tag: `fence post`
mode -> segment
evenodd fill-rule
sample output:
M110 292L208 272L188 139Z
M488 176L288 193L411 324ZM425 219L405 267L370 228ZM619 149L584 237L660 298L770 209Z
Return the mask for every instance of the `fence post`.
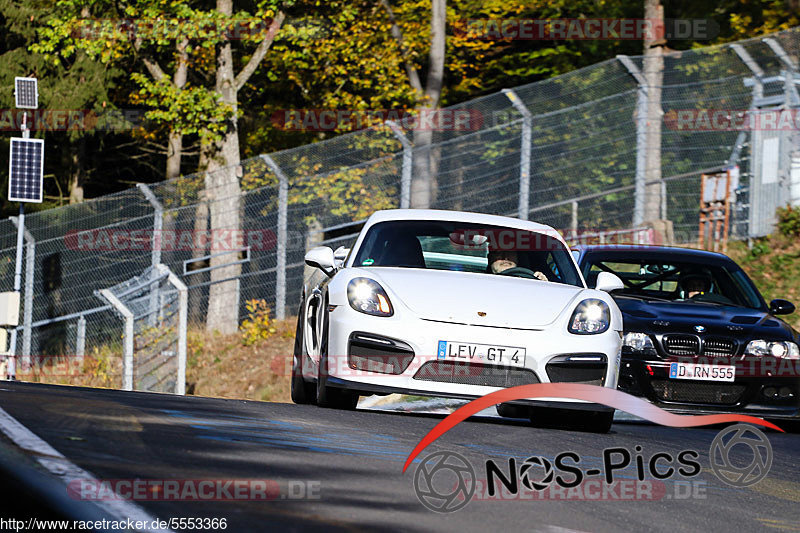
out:
M158 266L160 272L167 274L169 282L178 290L179 294L178 336L178 367L175 394L181 395L185 395L186 370L187 350L187 326L188 304L188 290L186 285L169 268L162 264Z
M123 390L129 391L133 391L133 356L134 334L134 314L108 289L101 289L99 293L123 316L124 322L123 366Z
M647 152L647 125L648 93L646 80L639 69L627 55L617 55L617 58L635 79L638 85L637 94L637 103L636 148L637 154L636 159L635 182L635 200L633 218L633 227L643 224L646 198L646 174Z
M77 323L75 356L77 361L82 361L85 355L86 320L82 314Z
M761 175L759 161L756 161L756 156L760 154L761 148L760 144L761 140L758 130L751 130L750 143L750 177L749 190L748 239L759 234L758 227L761 218L760 211ZM743 47L738 44L731 44L730 47L754 75L750 111L751 115L757 112L758 108L757 102L763 98L763 82L764 72Z
M532 115L515 92L511 89L502 89L502 91L511 102L514 107L523 117L523 122L521 135L520 166L519 189L518 218L525 220L529 220L530 200L530 170L531 148L532 139L531 135L532 123Z
M154 210L153 235L151 241L151 266L155 266L161 263L161 252L163 221L163 207L161 203L147 185L139 182L137 186L152 206ZM159 308L158 294L159 290L157 284L153 284L150 295L148 325L155 326L157 322L156 310ZM155 269L152 274L155 275Z
M394 121L386 121L386 125L390 127L396 137L403 146L403 156L401 180L400 208L405 209L409 208L410 204L410 193L413 163L413 146L411 142L407 137L399 126Z
M794 151L791 156L790 173L790 205L800 208L800 151Z
M22 363L27 368L30 364L32 327L32 314L34 291L35 259L35 239L28 229L24 229L24 239L26 243L25 274L25 289L23 309L23 330L21 356L22 356ZM13 223L18 227L19 221L16 217L10 217Z
M287 246L288 204L288 180L286 176L280 168L269 155L261 154L261 158L277 177L279 182L278 193L278 211L276 255L276 309L275 313L277 319L281 320L285 318L286 291L286 268Z
M788 70L782 72L784 79L784 109L800 108L800 98L795 81L798 68L794 60L788 55L779 42L772 38L762 39L784 64ZM788 151L788 176L789 180L787 189L788 203L794 207L800 206L800 154L798 150L800 143L800 138L795 130L785 133L789 136Z
M578 232L578 201L571 201L571 220L570 227L573 237L573 238L577 238Z
M780 43L773 38L763 38L762 41L769 46L769 47L784 64L788 68L793 71L797 71L797 65L786 52L780 44Z

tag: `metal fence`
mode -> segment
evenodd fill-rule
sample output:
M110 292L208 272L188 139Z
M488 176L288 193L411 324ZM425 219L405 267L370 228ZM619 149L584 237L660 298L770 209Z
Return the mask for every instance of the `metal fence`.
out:
M435 182L430 207L522 216L565 230L592 232L633 228L640 219L644 187L656 185L661 192L660 216L673 221L677 243L697 240L701 172L736 167L739 173L732 212L734 237L751 238L771 232L775 208L787 203L800 186L800 162L797 135L789 129L683 128L675 118L679 111L797 109L800 105L795 87L800 46L800 29L792 29L764 38L664 55L662 85L648 88L639 74L645 65L642 57L617 58L563 75L479 98L447 109L481 117L477 127L433 130L430 152ZM209 201L225 202L206 186L214 181L201 173L27 216L23 303L16 354L29 355L92 353L113 346L121 354L119 320L109 307L100 305L93 292L134 277L153 265L164 264L188 285L189 323L199 324L205 320L211 283L209 257L213 251L180 244L182 237L200 234L209 227ZM237 204L244 231L259 237L225 251L241 273L224 285L237 292L239 306L228 311L242 319L248 299L265 299L278 317L295 314L304 273L303 256L310 243L344 244L352 237L347 225L380 208L398 207L407 204L414 159L420 156L413 128L401 122L243 161L237 170L242 190ZM14 219L0 221L0 290L12 290L16 232ZM646 136L653 130L642 113L657 88L661 98L660 146ZM661 150L660 180L647 184L646 150Z

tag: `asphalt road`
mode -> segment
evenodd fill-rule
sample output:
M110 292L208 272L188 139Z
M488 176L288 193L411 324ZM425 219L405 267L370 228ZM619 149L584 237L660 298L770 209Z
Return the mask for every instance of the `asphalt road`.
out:
M294 530L318 529L432 531L661 531L800 530L800 435L768 432L775 456L767 478L749 488L733 488L721 482L709 468L708 448L720 428L672 429L641 422L617 422L607 436L564 430L534 428L521 421L475 417L451 430L422 453L451 450L467 458L480 478L485 477L485 461L492 459L505 468L510 456L521 462L529 456L553 457L564 450L577 452L585 466L600 466L603 448L640 446L645 461L656 452L678 453L688 449L698 450L703 471L695 478L696 497L686 497L686 478L665 480L663 497L653 500L564 500L472 501L462 509L448 514L435 513L422 506L414 492L414 472L419 462L402 474L402 464L416 444L443 416L371 411L342 412L307 406L75 388L6 382L0 385L0 407L78 466L102 480L139 479L159 480L250 479L275 480L282 494L271 501L140 501L135 504L153 516L165 519L181 517L226 518L227 531ZM634 465L616 474L631 480L636 474ZM303 491L313 497L294 500Z

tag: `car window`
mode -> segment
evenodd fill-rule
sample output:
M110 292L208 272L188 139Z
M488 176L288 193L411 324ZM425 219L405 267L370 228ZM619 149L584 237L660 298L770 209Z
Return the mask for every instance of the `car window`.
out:
M549 281L578 286L583 286L566 247L557 239L546 234L498 226L445 221L388 221L373 225L367 232L353 262L353 266L364 267L395 267L458 271L496 275L491 273L488 261L489 252L499 250L514 251L519 269L508 275L533 279L533 274L539 272L545 275Z
M673 260L669 258L640 260L605 260L601 257L585 257L582 267L587 283L590 287L595 285L598 274L603 271L612 273L620 277L625 287L615 293L677 301L689 301L741 306L758 309L764 306L752 284L743 272L734 265L726 266Z

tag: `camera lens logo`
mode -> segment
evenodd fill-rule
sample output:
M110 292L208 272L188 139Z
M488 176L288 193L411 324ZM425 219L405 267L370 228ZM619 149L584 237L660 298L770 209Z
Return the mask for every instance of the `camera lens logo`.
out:
M554 476L554 472L552 464L548 459L540 456L534 456L525 460L519 471L521 480L524 486L531 490L541 491L548 487L552 483ZM544 474L539 482L531 480L531 470L534 466L544 469Z
M433 453L422 460L415 472L414 483L415 492L420 502L427 508L436 512L447 513L456 511L464 507L471 501L476 489L476 476L472 465L462 456L453 452L444 451Z
M712 442L709 452L709 456L712 469L718 478L726 484L740 488L754 485L766 477L772 465L773 453L771 445L766 435L755 427L748 424L737 424L721 430Z

